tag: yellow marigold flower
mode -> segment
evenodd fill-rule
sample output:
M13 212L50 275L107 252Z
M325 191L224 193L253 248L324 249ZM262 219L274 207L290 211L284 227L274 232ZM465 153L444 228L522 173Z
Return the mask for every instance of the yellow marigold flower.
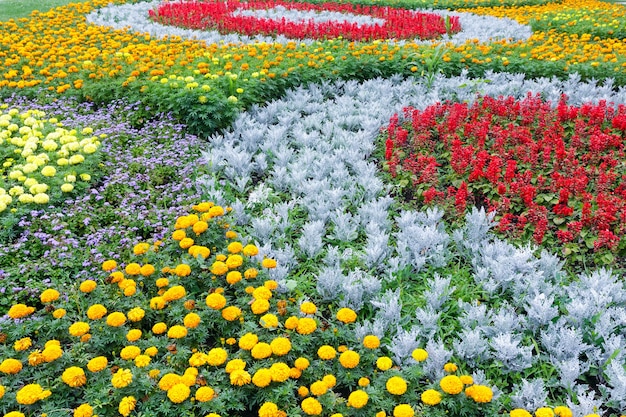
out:
M124 278L124 274L120 271L115 271L109 275L110 281L112 283L117 283L121 282Z
M187 238L182 239L179 243L180 248L185 249L187 249L194 245L194 240L190 238L186 237Z
M314 398L311 397L304 399L301 404L301 407L305 414L310 415L320 415L322 412L322 406L320 402Z
M324 345L319 348L317 352L318 356L321 359L326 360L330 360L335 358L337 353L335 349L331 346L327 345Z
M172 373L167 373L160 379L158 385L160 389L164 391L168 391L170 389L175 385L181 383L181 378L179 375Z
M360 377L358 381L358 385L362 387L367 387L369 384L370 386L370 379L366 377Z
M255 334L251 333L247 333L240 338L238 344L241 349L246 350L251 350L258 342L258 336Z
M135 409L136 403L136 399L132 396L125 396L127 397L123 397L119 404L118 409L119 413L123 416L126 417Z
M265 268L270 269L276 268L277 264L277 262L273 259L268 258L264 258L261 263L261 266Z
M36 308L27 306L24 304L15 304L9 309L8 313L9 317L13 318L14 319L18 319L23 318L31 314L36 310L34 309Z
M186 384L179 383L171 387L167 392L167 396L173 403L178 404L183 402L189 397L191 392L189 387Z
M285 328L290 329L288 330L293 330L297 328L299 322L299 318L294 316L291 316L286 320L284 324Z
M206 302L207 306L215 310L219 310L223 308L226 304L226 300L224 296L218 293L214 292L214 293L209 294L206 299Z
M265 368L261 368L255 372L255 373L252 377L252 383L256 386L262 388L267 387L272 381L272 374L270 369Z
M461 375L459 377L463 383L465 385L469 385L473 384L473 377L469 375Z
M95 281L87 279L89 280L82 281L79 287L79 290L84 293L89 293L93 291L97 287L97 283Z
M108 312L106 307L101 304L95 304L90 306L87 310L87 316L91 320L98 320L105 316ZM72 327L73 327L82 322L78 322L73 324L70 328L70 333L74 336L81 336L80 334L76 334L72 333ZM87 327L87 331L83 332L83 334L89 332L89 327Z
M299 318L298 323L296 329L297 333L301 334L302 335L307 335L313 333L317 328L317 322L312 318L309 317Z
M36 366L45 362L45 359L43 355L40 350L35 350L29 354L28 361L29 365L34 366Z
M140 274L145 277L147 277L155 273L155 268L153 265L149 264L146 264L142 266L140 270Z
M187 335L188 331L187 330L184 326L178 325L174 325L168 329L167 336L171 338L178 339L183 338Z
M407 390L407 385L406 381L402 378L398 376L393 376L387 380L386 384L386 388L388 392L394 395L400 395L404 394Z
M184 287L180 285L175 285L177 286L173 286L166 291L162 296L164 300L168 302L171 301L178 300L182 298L186 295L186 291Z
M226 362L228 355L227 351L222 348L213 348L208 352L207 357L207 364L214 366L219 366Z
M84 322L76 322L71 325L68 330L69 334L76 337L79 337L89 332L90 328L89 324ZM89 315L89 309L88 311L88 317Z
M26 416L22 413L17 411L11 411L4 415L4 417L24 417Z
M344 368L348 369L352 369L358 366L360 360L360 356L357 352L350 350L345 350L339 357L339 361Z
M357 390L349 394L347 405L358 409L363 407L368 404L369 396L365 391L361 390Z
M160 296L157 296L150 299L150 308L154 310L159 310L163 309L166 305L166 302L164 298Z
M239 359L233 359L228 362L225 367L225 372L229 374L238 369L243 370L245 369L246 365L246 364L243 360Z
M141 354L141 350L139 347L132 345L123 348L120 352L120 357L125 360L132 360L136 358L137 356Z
M532 414L526 410L524 409L514 409L510 411L510 417L532 417Z
M252 256L256 256L259 252L257 247L255 245L251 244L248 244L242 248L243 254L250 257Z
M414 350L413 349L412 355L413 359L418 362L422 362L426 360L428 358L428 354L426 350L419 348Z
M215 217L222 216L225 214L223 207L219 206L214 206L209 209L208 213L211 218Z
M313 303L309 301L304 301L300 306L300 311L305 314L314 314L317 310L317 308L314 303Z
M224 262L227 258L227 256L223 254L216 254L215 259L217 260L215 261Z
M16 396L16 400L19 404L26 405L31 405L50 396L52 391L45 390L38 384L28 384L17 391Z
M303 357L300 357L295 360L294 365L296 368L302 371L308 368L310 364L309 360Z
M549 407L542 407L535 410L535 416L538 417L554 417L554 413L552 409Z
M172 234L172 239L176 241L181 241L186 237L186 233L185 230L184 230L178 229L180 230L175 230Z
M197 328L202 320L198 314L191 312L193 313L189 313L184 317L183 322L184 326L188 328Z
M155 286L156 284L157 288L163 288L169 285L169 280L166 278L160 278L155 281Z
M145 316L145 312L142 308L138 307L135 307L128 311L127 316L128 314L128 319L132 322L138 322L142 320Z
M227 338L226 340L226 344L231 345L233 345L237 343L237 340L236 339L231 337L232 338Z
M271 365L270 369L273 381L278 382L283 382L289 379L290 373L290 368L287 364L280 362L276 362Z
M115 388L123 388L127 386L131 383L133 379L133 375L130 369L124 369L120 368L113 375L111 380L112 384Z
M18 360L13 358L9 358L4 360L0 364L0 372L1 372L5 374L16 374L20 372L21 371L23 367L22 363Z
M61 308L62 309L56 309L52 314L55 319L59 319L65 316L66 314L66 310Z
M158 335L161 334L165 333L167 330L167 326L166 324L162 322L158 322L153 325L151 330L152 330L153 333Z
M226 231L225 236L228 239L233 239L237 237L238 235L237 233L231 230L227 230L229 231Z
M26 337L16 340L14 343L14 350L19 351L27 350L28 349L32 346L32 341L30 337Z
M571 409L565 406L558 406L554 408L554 413L559 417L571 417L574 415L573 414Z
M149 243L144 242L140 242L133 247L133 253L138 256L147 253L151 246Z
M431 389L424 391L421 395L421 400L424 404L433 406L439 404L441 401L442 397L441 393L433 389Z
M305 386L300 386L297 391L299 396L301 397L305 397L309 395L309 389Z
M249 268L244 271L244 277L247 279L253 279L257 277L258 275L258 270L254 268Z
M449 373L453 373L457 371L458 369L457 365L453 363L446 363L444 366L444 371L448 372Z
M220 276L226 274L229 270L227 265L223 262L219 261L215 261L212 265L210 270L212 274Z
M243 248L243 245L239 242L231 242L227 247L227 251L232 254L237 254L241 252Z
M153 379L156 379L160 374L160 370L158 369L151 369L148 373L149 377Z
M322 378L322 381L326 383L326 384L329 388L333 388L336 384L336 378L334 375L330 374L326 375Z
M275 404L271 402L266 402L261 405L261 406L258 412L259 417L279 417L279 410L276 404Z
M479 403L487 403L491 401L493 397L493 392L490 387L482 385L471 385L465 389L465 394L476 402Z
M202 386L196 390L195 397L196 401L201 402L206 402L211 401L214 397L215 399L215 391L210 387L206 386Z
M463 391L464 386L462 382L458 376L454 375L448 375L441 379L439 384L442 389L445 393L454 395L459 393Z
M226 265L230 270L235 269L239 267L243 264L243 257L240 255L236 254L232 254L226 259L225 263Z
M102 267L103 271L109 272L117 267L117 262L114 260L107 260L102 263Z
M326 383L320 380L318 380L310 385L310 392L315 396L320 396L324 394L328 391L329 388Z
M272 298L272 294L271 290L264 286L260 286L260 287L255 288L252 293L252 297L256 299L257 300L268 300Z
M347 308L341 308L337 313L336 317L340 321L345 324L352 323L356 321L357 316L355 312L351 309Z
M200 212L206 212L210 210L210 208L214 206L214 203L210 202L203 202L193 206L193 210Z
M197 221L197 222L193 224L192 229L196 235L199 235L204 232L208 229L208 223L207 223L204 221Z
M47 363L53 362L55 360L60 358L63 354L63 352L60 346L56 345L49 345L51 346L46 346L42 352L42 355L44 359Z
M285 355L290 352L292 346L290 340L284 337L277 337L270 342L270 346L274 355L281 356Z
M254 314L262 314L268 311L270 307L270 302L264 299L256 299L250 306L251 309Z
M191 366L197 367L205 365L207 362L207 355L201 352L194 352L188 361Z
M189 265L185 264L178 264L175 268L173 273L179 277L185 277L190 275L191 273L191 269Z
M273 314L266 314L260 318L259 322L263 328L274 328L278 327L278 318Z
M139 368L147 366L151 361L151 357L147 355L142 354L137 356L134 360L135 366L139 367Z
M60 294L57 290L53 289L46 289L41 293L40 298L41 302L44 303L49 303L55 301L59 298Z
M129 263L124 269L127 274L132 276L134 275L138 275L140 274L141 266L137 263Z
M237 370L233 370L230 374L230 381L231 385L238 386L242 386L250 383L251 382L251 378L250 374L246 371L241 369L235 369Z
M86 376L83 369L79 367L74 366L66 369L62 375L62 381L71 387L79 387L84 385L87 381Z
M396 406L395 405L393 412L393 416L396 417L413 417L415 414L413 408L408 404L400 404Z
M255 344L251 351L251 354L253 358L258 359L264 359L270 357L272 354L272 350L269 344L262 342Z
M238 319L242 314L241 309L235 306L230 306L223 309L222 309L221 313L223 318L228 321L233 321Z
M243 277L242 274L238 271L229 271L226 277L227 284L228 282L231 286L241 281Z
M73 417L92 417L93 415L93 409L88 403L84 403L79 406L74 410Z
M374 335L366 335L363 340L363 344L365 348L371 349L375 349L379 347L380 345L380 341L378 337Z
M393 364L392 360L388 357L384 356L377 359L376 364L377 368L382 371L385 371L389 369L393 366Z
M158 353L158 348L154 347L156 346L152 346L147 348L146 348L144 352L147 355L153 357Z
M108 314L106 322L108 326L115 327L119 327L126 323L126 316L121 312L113 312L113 313Z

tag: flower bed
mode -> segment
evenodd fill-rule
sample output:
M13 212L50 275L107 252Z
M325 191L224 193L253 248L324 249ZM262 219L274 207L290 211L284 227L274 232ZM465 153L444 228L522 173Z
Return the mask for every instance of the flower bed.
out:
M402 120L397 114L392 117L385 139L385 166L396 180L402 180L408 199L420 204L448 207L451 216L462 216L469 207L478 205L498 214L499 230L513 236L533 239L537 244L546 243L551 247L561 246L563 255L572 255L579 263L590 258L590 249L597 253L599 263L612 264L616 258L626 257L626 246L621 240L626 222L626 175L620 162L624 157L624 124L626 109L621 106L614 110L604 102L577 107L567 105L565 97L555 108L538 97L531 97L518 101L511 97L495 99L485 97L471 106L463 103L444 103L421 110L404 108Z
M340 37L353 41L369 41L377 39L411 39L416 38L427 39L436 38L447 33L454 33L460 30L458 18L451 18L447 21L435 14L415 12L410 10L371 6L364 7L347 4L324 3L317 5L306 3L289 3L281 1L263 1L241 2L237 0L226 1L178 2L161 4L156 10L150 12L151 18L160 23L195 29L215 29L222 33L236 32L249 36L259 34L270 35L279 34L295 39L331 39ZM382 19L383 23L362 24L354 23L339 19L331 22L321 22L311 18L295 21L285 19L259 18L241 13L247 11L270 9L280 7L289 11L310 12L329 12L367 16Z

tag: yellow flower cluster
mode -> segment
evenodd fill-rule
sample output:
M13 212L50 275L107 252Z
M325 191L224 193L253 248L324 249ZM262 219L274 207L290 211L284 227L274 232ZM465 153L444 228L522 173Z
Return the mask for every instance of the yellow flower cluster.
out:
M0 213L16 203L29 204L47 204L50 199L49 194L56 186L65 193L72 191L77 178L88 182L92 177L80 167L89 155L96 153L100 145L100 138L88 135L93 132L91 128L85 128L80 132L63 128L56 119L47 119L44 112L32 110L20 113L16 108L6 111L6 105L1 105L0 112L0 146L3 155L10 155L0 162L0 181L3 185L0 189ZM52 290L42 294L42 302L48 303L57 299L59 295Z

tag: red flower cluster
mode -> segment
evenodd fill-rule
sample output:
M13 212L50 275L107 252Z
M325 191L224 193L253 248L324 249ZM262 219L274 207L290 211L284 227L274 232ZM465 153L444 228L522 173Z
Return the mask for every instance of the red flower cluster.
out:
M220 1L164 2L155 10L149 12L152 19L160 23L194 29L208 30L212 29L224 33L234 32L250 36L258 34L271 35L281 34L290 38L301 39L309 38L318 39L328 39L340 37L354 41L394 38L399 39L434 39L446 33L446 22L441 16L431 13L422 13L410 10L373 6L364 6L347 3L340 4L336 3L313 4L305 3L291 3L280 1L254 1L242 2L238 0ZM327 11L365 15L386 20L384 24L360 25L346 21L316 22L311 19L296 22L283 19L277 20L232 14L238 10L258 10L269 9L280 6L289 10L306 11ZM450 16L449 30L454 33L460 30L459 18Z
M411 177L414 188L426 204L437 203L454 210L456 215L462 214L468 205L479 205L498 213L500 231L516 236L532 236L538 245L550 237L548 242L593 249L624 250L620 238L626 231L626 166L624 162L626 149L626 106L612 107L603 102L576 107L567 105L564 97L554 109L538 96L529 95L524 99L483 97L471 105L464 103L438 103L422 111L411 108L404 109L404 122L395 114L386 130L385 156L391 176Z

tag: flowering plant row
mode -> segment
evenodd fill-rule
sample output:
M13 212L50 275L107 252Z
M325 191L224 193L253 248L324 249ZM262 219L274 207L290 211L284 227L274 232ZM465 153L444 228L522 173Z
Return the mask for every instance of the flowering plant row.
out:
M443 204L455 215L462 215L470 205L478 205L498 213L500 231L515 237L532 237L537 244L561 245L563 253L581 262L591 250L602 255L597 259L602 263L612 264L615 256L624 257L626 245L621 237L626 231L626 172L621 161L625 156L626 107L620 106L616 109L603 102L579 107L568 106L563 99L555 108L537 96L529 96L523 100L484 97L472 105L464 103L443 103L420 110L406 107L402 118L395 114L386 130L385 149L386 168L396 180L401 180L407 197L428 204Z
M536 20L530 22L533 30L538 31L547 32L551 30L575 34L587 34L593 37L623 39L626 35L626 24L624 19L626 12L625 8L607 7L602 9L589 10L573 9L566 9L558 12L546 13Z
M447 23L441 16L430 13L423 13L387 7L354 5L349 3L322 3L318 5L307 3L291 3L278 0L268 1L249 1L229 0L227 1L205 1L171 2L162 3L156 10L150 11L151 18L161 23L195 29L214 29L222 33L234 32L249 35L263 34L267 35L280 34L296 39L331 39L339 37L355 41L367 41L377 39L411 39L415 38L428 39L436 38L446 33L458 32L460 28L457 17L450 18ZM270 9L280 6L288 10L315 12L327 11L371 16L385 20L383 24L360 24L346 21L316 22L313 18L302 21L295 21L261 18L235 13L241 11Z
M171 236L163 241L136 244L133 251L136 258L122 265L111 259L103 263L104 276L80 282L68 297L51 287L39 295L40 307L15 303L7 313L13 321L0 334L0 372L3 376L0 396L5 417L42 415L86 417L158 412L159 417L192 413L216 416L255 415L262 417L283 417L288 415L379 416L410 417L427 410L438 415L462 409L469 415L493 414L500 406L490 387L476 383L454 363L444 365L446 375L436 381L427 381L419 365L428 360L428 352L420 348L413 351L413 365L400 367L388 356L379 338L371 334L358 339L353 330L358 317L353 309L317 302L279 289L276 281L267 279L267 271L277 266L274 260L260 257L258 247L248 243L229 227L229 210L210 203L200 203L192 213L178 218ZM561 417L572 416L569 408L560 406L553 410Z

